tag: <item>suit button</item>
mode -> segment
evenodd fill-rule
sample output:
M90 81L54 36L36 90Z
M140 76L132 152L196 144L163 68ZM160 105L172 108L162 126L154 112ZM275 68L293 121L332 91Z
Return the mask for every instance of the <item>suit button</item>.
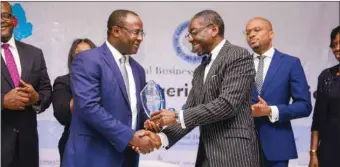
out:
M132 118L132 115L128 115L129 118Z

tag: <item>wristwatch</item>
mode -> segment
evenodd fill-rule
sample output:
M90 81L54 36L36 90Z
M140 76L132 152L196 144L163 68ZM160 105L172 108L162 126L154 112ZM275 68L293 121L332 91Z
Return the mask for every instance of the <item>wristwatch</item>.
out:
M315 154L317 151L318 150L312 149L309 151L311 154Z

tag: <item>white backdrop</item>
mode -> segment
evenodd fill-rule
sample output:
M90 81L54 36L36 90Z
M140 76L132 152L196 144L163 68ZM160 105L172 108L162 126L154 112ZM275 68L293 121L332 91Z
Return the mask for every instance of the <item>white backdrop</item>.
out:
M253 17L260 16L267 18L272 22L275 33L274 46L281 51L299 57L303 64L312 93L316 90L317 77L322 70L336 63L333 55L328 46L330 41L329 36L331 30L339 24L339 2L20 2L26 14L27 21L33 25L32 35L21 40L41 48L44 53L52 85L56 77L67 73L67 54L73 39L87 37L94 41L97 45L101 45L106 39L106 24L108 17L113 10L122 8L132 10L139 14L144 23L144 28L147 33L138 54L133 57L146 68L147 80L152 79L161 84L166 90L168 107L181 108L186 99L185 91L191 87L192 71L199 64L184 60L175 50L174 44L190 58L195 58L189 52L189 45L183 38L183 34L187 31L185 24L193 15L204 9L213 9L221 15L225 23L226 38L232 43L248 48L243 31L248 20ZM40 163L42 167L59 167L59 159L57 144L63 130L53 115L52 105L48 110L38 116L39 124ZM197 129L168 151L161 150L146 156L141 156L141 160L157 160L177 164L182 167L193 167L195 161L199 134ZM291 166L307 166L309 160L308 153L311 121L311 117L292 121L300 158L290 162ZM178 36L178 41L173 40ZM184 91L177 91L182 88Z

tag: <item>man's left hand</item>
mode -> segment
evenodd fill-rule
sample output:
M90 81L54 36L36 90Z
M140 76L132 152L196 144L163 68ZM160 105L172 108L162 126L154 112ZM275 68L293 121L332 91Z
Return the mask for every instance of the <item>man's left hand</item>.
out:
M176 124L176 113L173 111L171 111L163 109L157 112L154 112L151 116L150 120L154 122L160 127L166 126L168 125L172 125Z
M271 112L271 108L267 105L266 101L259 96L258 97L259 101L258 103L251 106L252 111L252 115L255 117L269 116Z
M18 91L20 91L28 93L30 95L29 99L30 99L27 105L32 105L36 103L39 99L39 95L32 86L33 85L31 85L27 83L22 80L20 80L20 86L22 87L18 88Z

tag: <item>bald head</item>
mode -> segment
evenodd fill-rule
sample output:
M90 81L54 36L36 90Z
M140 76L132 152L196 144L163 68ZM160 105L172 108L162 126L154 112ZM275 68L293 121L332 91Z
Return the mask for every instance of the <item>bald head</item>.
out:
M251 19L247 22L246 28L246 32L248 45L251 47L254 52L259 54L261 55L271 48L272 46L272 40L274 36L272 25L270 21L264 18L260 17L255 17Z
M7 13L8 12L12 13L11 6L7 1L1 1L1 6L3 12L4 9Z
M270 30L274 29L272 27L272 26L271 22L265 18L261 17L255 17L251 19L250 19L247 24L247 25L255 22L259 24L260 24L264 25L262 26Z

